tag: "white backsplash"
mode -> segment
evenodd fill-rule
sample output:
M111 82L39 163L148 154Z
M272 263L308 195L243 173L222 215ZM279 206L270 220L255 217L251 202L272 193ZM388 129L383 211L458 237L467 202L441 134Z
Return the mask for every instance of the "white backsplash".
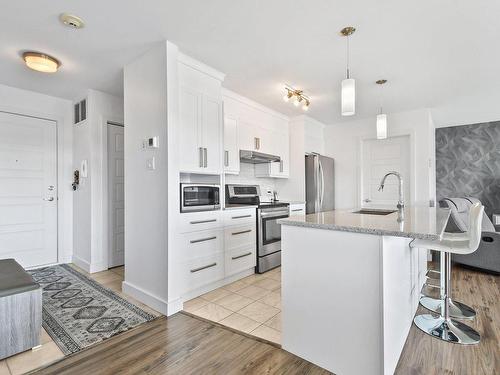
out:
M261 194L260 201L269 201L272 197L272 193L276 188L275 180L272 178L267 178L255 177L255 172L253 164L245 163L240 163L240 175L225 174L225 184L237 184L258 185L260 186ZM269 196L267 193L268 190L272 192Z

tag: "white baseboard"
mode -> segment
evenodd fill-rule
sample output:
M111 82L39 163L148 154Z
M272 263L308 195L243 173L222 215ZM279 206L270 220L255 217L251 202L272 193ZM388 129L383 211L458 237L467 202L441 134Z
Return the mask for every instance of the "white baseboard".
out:
M89 273L90 273L91 268L90 263L74 254L73 253L72 259L72 263L73 263L82 269Z
M174 310L171 308L169 309L169 304L162 299L141 288L130 283L126 281L122 281L122 292L129 295L148 306L157 311L165 315L169 315L169 310ZM176 303L176 301L173 302Z

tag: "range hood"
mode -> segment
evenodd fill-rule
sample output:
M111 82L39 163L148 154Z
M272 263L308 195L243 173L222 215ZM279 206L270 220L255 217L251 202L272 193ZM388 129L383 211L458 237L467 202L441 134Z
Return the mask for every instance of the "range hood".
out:
M279 156L262 153L254 151L244 150L240 150L240 161L246 163L256 164L260 164L274 162L278 162L281 160Z

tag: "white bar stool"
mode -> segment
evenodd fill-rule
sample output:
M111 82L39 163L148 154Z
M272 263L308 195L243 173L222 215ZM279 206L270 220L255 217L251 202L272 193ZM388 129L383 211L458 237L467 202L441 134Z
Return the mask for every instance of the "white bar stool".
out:
M440 241L416 240L410 245L413 247L430 249L442 252L441 275L443 295L443 300L440 304L440 315L436 316L429 314L417 315L414 319L415 325L424 332L432 336L448 342L470 345L479 343L480 339L480 334L472 328L462 323L451 318L450 310L451 302L451 253L464 254L474 253L479 246L481 235L481 224L484 212L484 208L480 203L476 203L470 209L469 219L470 223L466 238L443 239Z
M422 291L419 301L423 307L433 312L440 313L444 302L445 288L446 283L444 279L444 275L443 268L446 262L444 252L440 252L440 271L438 272L440 279L440 294L439 298L435 298L423 292ZM470 307L460 302L451 299L451 294L448 294L449 298L449 312L451 318L462 319L474 319L477 313ZM444 233L442 241L468 241L469 237L468 233ZM427 281L428 284L429 279Z

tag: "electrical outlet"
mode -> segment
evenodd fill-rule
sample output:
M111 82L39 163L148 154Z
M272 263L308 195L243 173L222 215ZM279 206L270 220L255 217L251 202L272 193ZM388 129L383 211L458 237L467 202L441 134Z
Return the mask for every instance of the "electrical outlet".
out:
M500 214L493 214L493 222L495 226L500 226Z

